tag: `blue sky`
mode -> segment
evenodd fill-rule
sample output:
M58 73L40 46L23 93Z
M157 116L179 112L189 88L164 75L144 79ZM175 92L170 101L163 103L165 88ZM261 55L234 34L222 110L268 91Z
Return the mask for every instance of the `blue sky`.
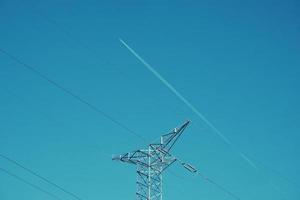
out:
M0 47L98 107L150 141L189 119L192 123L174 149L175 154L196 166L199 170L237 195L244 200L279 199L300 199L299 153L300 105L299 85L300 67L299 50L300 38L300 4L296 1L195 1L74 1L70 0L34 1L1 0L0 5ZM143 147L142 141L34 74L5 55L0 54L0 152L31 168L86 200L107 199L135 199L135 167L111 161L110 154L121 153ZM182 178L166 173L164 180L165 199L186 199L226 200L232 198L208 183L186 172L176 164L171 169ZM136 59L119 41L120 37L132 47L200 111L235 145L231 148ZM47 200L52 198L0 172L0 200L28 199L33 200ZM0 159L0 166L50 191L67 200L72 198L39 180L3 159ZM257 171L238 155L237 151L245 153L258 167Z

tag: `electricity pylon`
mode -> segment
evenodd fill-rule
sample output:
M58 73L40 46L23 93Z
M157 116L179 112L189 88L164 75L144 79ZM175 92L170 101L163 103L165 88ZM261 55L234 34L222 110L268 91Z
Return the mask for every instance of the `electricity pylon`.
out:
M198 171L191 165L183 162L174 156L170 154L170 151L183 132L190 122L188 121L181 126L176 128L169 133L161 136L159 143L155 143L149 144L147 148L142 150L137 150L117 156L113 157L113 160L117 160L119 161L136 165L137 179L137 193L136 191L137 200L162 200L163 196L162 189L163 182L162 175L165 170L172 164L176 161L179 161L181 165L191 172L195 173Z

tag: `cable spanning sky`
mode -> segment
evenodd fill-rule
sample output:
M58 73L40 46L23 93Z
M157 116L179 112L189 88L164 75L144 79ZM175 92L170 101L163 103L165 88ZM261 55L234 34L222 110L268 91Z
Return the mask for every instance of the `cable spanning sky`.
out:
M9 0L0 2L0 47L30 66L34 66L36 70L110 116L144 138L150 141L188 119L193 122L174 150L176 154L195 166L208 177L244 200L263 200L299 199L299 137L299 54L299 3L295 1L273 1L263 0L259 2L221 1L147 1L116 2L112 1L34 1ZM4 54L0 54L0 152L15 160L84 200L135 198L135 169L117 164L102 153L116 154L144 146L140 139L93 110L83 103L20 65ZM166 173L164 198L176 200L190 198L213 200L231 198L216 187L186 173L174 165L171 170L180 175L181 179ZM4 172L0 172L0 200L35 199L51 200L51 196L36 190ZM34 185L62 199L72 199L68 195L30 175L4 159L0 159L0 167ZM158 75L154 76L126 51L117 39L121 35L143 58L154 66ZM200 130L198 126L202 114L221 132L211 135L209 130ZM264 171L256 170L245 159L253 158L256 166ZM246 152L244 160L235 152ZM165 81L166 88L156 79L160 77ZM233 150L225 144L234 144Z
M50 85L54 86L59 90L64 92L65 94L70 96L102 116L113 123L117 126L124 130L129 134L133 134L144 142L147 142L145 138L141 135L136 133L129 128L121 122L118 121L112 117L108 114L104 112L96 106L87 101L78 95L74 93L50 78L37 70L32 66L22 61L15 56L0 48L0 52L5 55L18 64L23 67L24 67L31 72L50 84ZM76 199L80 200L82 199L72 192L69 191L34 171L34 170L24 166L17 161L4 155L0 154L0 157L5 160L16 166L35 177L43 181L49 185L72 197ZM19 176L10 172L5 169L0 169L1 171L27 185L55 199L61 199L54 194L38 186L33 184ZM213 185L217 188L233 198L234 199L240 199L236 195L211 179L198 172L195 169L190 172L196 173L197 177L198 176L207 182ZM126 43L120 40L128 48L141 59ZM180 164L186 168L186 164L177 158ZM104 149L100 149L104 157L106 157L109 155L102 150ZM178 175L171 170L171 174L178 178ZM12 93L6 90L7 93L12 94ZM24 99L17 99L20 100L24 102Z

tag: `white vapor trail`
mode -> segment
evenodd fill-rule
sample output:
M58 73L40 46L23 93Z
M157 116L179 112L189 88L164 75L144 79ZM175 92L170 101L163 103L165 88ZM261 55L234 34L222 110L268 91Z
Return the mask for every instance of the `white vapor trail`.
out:
M199 112L197 108L194 106L180 93L163 77L149 64L131 48L125 41L120 38L119 37L120 42L148 69L150 71L167 87L185 104L211 128L222 140L230 146L233 147L233 146L229 139L223 134L208 120L207 120L205 116ZM238 152L243 159L250 164L253 168L257 169L256 165L243 153L239 151Z

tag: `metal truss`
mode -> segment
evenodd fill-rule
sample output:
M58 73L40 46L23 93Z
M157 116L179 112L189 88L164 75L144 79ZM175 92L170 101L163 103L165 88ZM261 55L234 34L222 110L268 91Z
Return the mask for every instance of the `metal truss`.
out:
M160 138L160 142L156 143L149 144L147 148L142 150L137 150L117 156L113 157L113 160L117 160L119 161L136 165L137 179L137 189L136 194L137 200L162 200L163 194L162 188L163 182L162 175L165 170L176 161L178 161L188 170L195 173L197 171L192 165L182 162L174 156L170 154L170 151L183 132L190 122L188 121L184 123L184 124L167 134L162 135Z

